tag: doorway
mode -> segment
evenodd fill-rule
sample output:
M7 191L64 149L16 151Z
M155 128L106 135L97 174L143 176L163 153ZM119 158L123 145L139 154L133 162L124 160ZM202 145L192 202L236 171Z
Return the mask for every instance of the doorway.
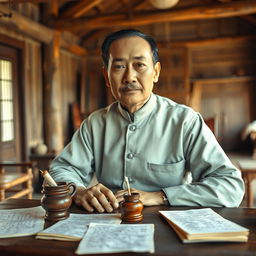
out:
M10 47L4 44L0 44L0 161L18 161L23 160L22 149L24 146L24 135L23 122L24 118L23 115L22 100L21 96L22 96L20 73L18 67L19 67L20 59L19 49Z

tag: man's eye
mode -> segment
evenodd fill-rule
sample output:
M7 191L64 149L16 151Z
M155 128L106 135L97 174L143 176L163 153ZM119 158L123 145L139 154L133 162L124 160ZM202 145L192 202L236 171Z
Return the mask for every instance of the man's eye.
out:
M138 63L136 64L137 68L144 68L146 65L143 63Z
M120 70L125 68L125 66L123 65L114 65L114 69L116 70Z

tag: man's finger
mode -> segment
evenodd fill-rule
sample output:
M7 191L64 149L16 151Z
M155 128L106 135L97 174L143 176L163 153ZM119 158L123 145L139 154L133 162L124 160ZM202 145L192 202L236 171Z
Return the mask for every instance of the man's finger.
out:
M100 203L96 197L93 197L90 202L91 205L99 212L104 212L105 210L105 209Z
M111 205L107 199L104 194L102 194L97 197L97 198L100 203L104 208L104 210L105 208L107 212L112 212L113 210L112 206Z
M119 206L118 201L112 191L105 187L101 189L101 191L105 196L106 197L108 202L110 202L110 203L114 209L117 209Z
M85 208L85 210L87 210L89 212L93 212L94 210L94 208L87 202L85 198L82 198L81 202L81 206Z

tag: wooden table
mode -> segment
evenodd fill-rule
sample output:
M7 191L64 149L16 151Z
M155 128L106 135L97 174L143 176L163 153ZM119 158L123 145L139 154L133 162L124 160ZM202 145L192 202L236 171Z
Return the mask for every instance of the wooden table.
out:
M256 179L256 160L251 158L253 157L245 154L236 154L232 153L234 154L229 154L229 156L231 160L241 171L245 184L246 202L246 206L249 207L253 207L254 203L254 199L253 180Z
M158 210L166 210L189 209L189 207L179 207L155 206L153 207L145 207L143 211L144 217L143 223L151 223L155 224L155 255L164 256L164 255L191 256L216 256L214 255L229 256L256 256L256 209L250 208L213 208L222 216L243 226L251 230L248 243L231 243L226 242L222 243L209 243L187 244L183 244L167 222L159 215ZM78 246L78 242L47 240L34 239L34 236L26 236L28 237L10 238L0 238L0 256L23 256L27 256L31 255L35 256L39 255L54 256L67 256L76 255L74 252ZM39 205L39 200L19 199L13 199L0 203L0 209L6 209L30 207ZM85 211L73 205L70 212L81 213ZM153 255L146 253L137 254L133 253L124 253L120 254L113 254L117 256L122 255Z

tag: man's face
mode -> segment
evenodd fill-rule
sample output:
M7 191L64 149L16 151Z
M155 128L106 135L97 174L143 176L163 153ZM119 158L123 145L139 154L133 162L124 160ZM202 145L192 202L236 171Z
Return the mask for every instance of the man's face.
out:
M121 104L124 107L131 113L133 113L144 105L150 96L151 92L152 92L154 83L158 81L160 70L160 63L153 64L152 54L150 46L148 42L142 38L135 36L118 39L112 43L109 50L109 61L107 71L104 67L104 74L107 86L110 87L113 95Z

